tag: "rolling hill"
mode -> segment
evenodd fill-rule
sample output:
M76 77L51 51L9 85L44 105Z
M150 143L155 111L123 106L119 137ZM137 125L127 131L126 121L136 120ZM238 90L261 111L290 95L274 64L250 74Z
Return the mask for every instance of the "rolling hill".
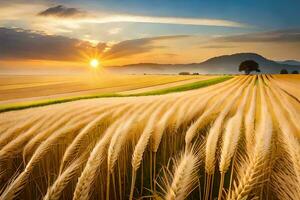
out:
M110 67L107 69L110 71L122 73L137 74L141 74L145 73L150 74L170 74L182 72L188 72L193 73L195 72L207 74L223 74L227 73L234 74L238 74L238 67L241 62L249 59L254 60L259 63L262 73L279 73L281 69L285 68L290 72L294 70L300 71L300 65L292 65L290 64L277 62L266 58L258 54L254 53L236 53L238 54L226 55L211 58L205 61L200 63L180 64L167 64L145 63L133 64L129 65Z
M300 66L300 61L294 60L286 60L284 61L277 61L278 63L292 65Z

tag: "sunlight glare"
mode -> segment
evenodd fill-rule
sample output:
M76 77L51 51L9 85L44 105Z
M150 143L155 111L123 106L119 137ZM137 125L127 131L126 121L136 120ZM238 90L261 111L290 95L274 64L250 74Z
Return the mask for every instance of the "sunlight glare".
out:
M94 59L90 60L90 66L94 68L97 68L99 64L100 64L98 59Z

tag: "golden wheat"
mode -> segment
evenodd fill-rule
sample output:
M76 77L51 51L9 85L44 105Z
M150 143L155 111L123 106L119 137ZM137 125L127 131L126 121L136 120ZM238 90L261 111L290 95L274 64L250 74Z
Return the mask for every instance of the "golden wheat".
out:
M165 199L168 200L176 200L185 199L192 190L193 190L194 186L197 182L198 175L199 160L198 155L194 155L192 151L188 152L185 152L184 154L179 161L175 168L172 182L167 190L167 194L165 195Z
M139 199L143 198L158 199L253 199L299 199L300 191L300 151L299 114L300 106L298 97L299 91L293 82L279 76L269 75L245 76L241 75L222 83L190 91L154 96L110 98L82 100L66 103L4 113L0 114L0 189L0 200L25 199L72 199L76 200L97 199Z

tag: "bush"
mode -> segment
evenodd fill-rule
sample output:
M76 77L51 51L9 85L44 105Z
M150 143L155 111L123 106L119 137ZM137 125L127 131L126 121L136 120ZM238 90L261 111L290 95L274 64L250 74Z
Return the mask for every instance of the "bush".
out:
M300 73L296 70L292 71L292 74L298 74Z
M281 69L280 74L288 74L288 71L285 69Z
M179 75L190 75L190 73L188 72L180 72Z

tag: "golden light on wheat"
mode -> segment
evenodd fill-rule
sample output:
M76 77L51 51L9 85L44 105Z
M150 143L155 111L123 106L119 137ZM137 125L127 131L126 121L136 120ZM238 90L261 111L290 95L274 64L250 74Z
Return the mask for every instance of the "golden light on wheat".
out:
M5 113L0 114L0 195L0 199L116 199L190 199L300 199L300 170L299 89L279 76L261 75L257 76L237 76L225 82L199 89L178 93L156 96L111 98L83 100Z

